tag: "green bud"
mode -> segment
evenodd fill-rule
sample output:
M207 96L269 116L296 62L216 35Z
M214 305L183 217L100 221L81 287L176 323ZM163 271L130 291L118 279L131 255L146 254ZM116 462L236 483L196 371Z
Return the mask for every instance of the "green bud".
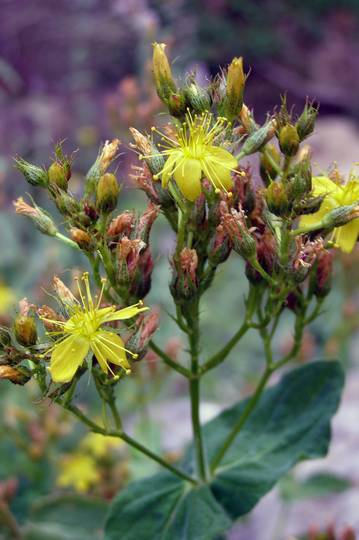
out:
M14 322L14 330L15 336L18 342L23 346L28 347L36 344L37 338L37 330L35 320L32 316L18 315Z
M307 102L302 113L298 119L296 126L297 131L300 141L302 141L310 135L314 130L316 120L318 113L318 109L311 104Z
M44 234L51 236L56 236L58 231L55 225L52 220L45 211L36 205L33 207L24 201L24 200L21 196L13 203L17 214L25 215L31 219L34 223L37 229Z
M246 76L245 76L243 68L243 57L238 58L234 58L228 68L226 84L226 94L223 106L224 114L229 121L233 121L241 112L243 104L243 99Z
M43 168L37 166L25 160L20 157L15 158L15 166L24 176L28 183L34 186L47 187L49 179L48 180L48 175L47 171Z
M170 97L177 91L175 82L173 78L171 69L165 50L166 45L163 43L153 43L153 71L157 94L163 102L167 104Z
M331 228L341 226L346 224L355 219L359 217L359 203L353 203L355 204L339 207L333 210L326 214L322 220L323 228Z
M48 176L50 185L54 185L66 192L68 188L68 183L71 173L68 169L67 171L65 166L57 161L54 161L51 165L48 170Z
M318 196L314 197L308 197L295 203L293 208L297 216L298 215L303 215L316 213L320 208L325 196Z
M211 99L209 94L207 90L198 85L194 80L186 87L184 91L187 102L190 108L196 113L202 113L209 110L211 106Z
M277 149L273 144L267 144L264 148L261 154L260 159L260 173L262 178L264 182L267 187L277 176L277 171L273 164L273 162L279 166L280 166L280 154Z
M169 97L166 102L170 114L175 117L182 117L185 113L187 109L187 102L186 97L184 93L180 92L181 93L172 93Z
M264 125L260 128L255 131L247 138L242 147L240 152L239 159L256 152L262 148L275 134L276 124L274 120L270 120Z
M281 182L272 182L267 188L265 192L265 197L269 211L274 214L278 216L283 216L287 214L290 208L290 204L288 198L286 186Z
M288 157L292 157L295 156L299 148L300 141L298 133L296 127L290 124L287 124L280 129L278 139L280 148L283 154Z
M97 197L96 201L98 210L104 213L110 213L116 208L118 200L120 189L115 175L111 173L107 173L101 176L97 186Z
M73 197L64 191L62 190L58 190L58 193L56 193L54 201L58 209L61 213L69 216L73 216L79 212L81 208L79 202Z

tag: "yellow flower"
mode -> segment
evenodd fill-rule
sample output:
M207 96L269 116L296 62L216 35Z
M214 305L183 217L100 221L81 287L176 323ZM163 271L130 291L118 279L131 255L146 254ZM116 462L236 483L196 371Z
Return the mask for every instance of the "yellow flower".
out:
M96 458L102 458L106 456L112 448L115 448L122 444L122 442L119 438L106 436L99 433L90 432L82 439L81 444L81 448L91 454Z
M359 180L353 177L345 184L336 183L325 176L321 176L312 178L313 186L312 194L315 196L325 196L318 212L303 216L300 221L300 226L309 227L318 223L327 213L336 208L353 204L359 201ZM359 234L359 218L356 218L344 225L334 229L331 240L334 242L335 246L339 248L345 253L349 253L353 250Z
M57 478L57 484L61 487L72 487L77 491L81 493L85 493L94 485L100 481L100 475L97 469L95 460L93 457L80 453L76 453L63 457L60 461L60 467L61 471Z
M167 187L170 177L173 176L180 190L186 199L193 201L201 194L201 182L202 176L206 176L218 192L222 190L226 192L233 186L231 171L235 171L238 161L225 149L215 144L216 140L223 134L227 121L224 117L218 118L213 124L213 115L207 112L200 115L193 116L187 112L186 120L177 131L175 140L161 133L160 134L164 142L162 154L167 157L164 167L154 179L161 178L163 187Z
M5 314L6 314L11 306L15 301L15 296L12 290L4 285L0 283L0 314L4 315Z
M112 331L103 329L102 324L128 319L149 308L142 307L142 302L117 311L115 306L100 308L105 279L98 302L95 306L90 290L88 273L84 273L82 279L85 285L85 296L78 282L78 286L81 302L77 301L68 306L70 318L64 322L43 318L44 322L52 323L60 327L58 331L48 333L52 335L59 335L58 339L51 349L50 371L53 381L62 383L71 381L79 367L83 362L90 351L94 354L102 370L106 373L111 370L109 362L121 367L126 373L130 373L130 365L127 359L126 352L131 354L134 359L138 356L125 349L123 341L120 336Z

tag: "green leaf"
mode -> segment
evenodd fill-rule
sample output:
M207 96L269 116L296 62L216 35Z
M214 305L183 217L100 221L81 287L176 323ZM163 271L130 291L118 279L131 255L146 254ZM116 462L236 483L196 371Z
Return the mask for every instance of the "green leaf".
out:
M105 540L177 540L181 539L212 540L216 535L230 527L231 522L226 514L216 501L208 486L201 486L194 489L186 482L168 473L160 473L151 477L133 483L116 497L111 507L105 530Z
M303 499L323 497L336 493L340 493L352 487L352 483L348 480L342 477L333 474L325 473L317 473L301 481L297 480L291 474L282 479L279 485L280 495L285 502L291 502Z
M35 533L39 535L44 528L44 535L48 534L50 539L61 533L63 539L68 537L75 540L80 540L83 538L96 538L100 539L102 535L102 530L108 508L108 504L101 499L96 498L83 495L69 494L61 494L61 495L50 497L46 497L36 500L31 509L29 518L28 533L30 539Z
M232 521L250 511L255 505L275 484L285 474L298 462L304 459L325 456L330 440L330 419L337 409L343 384L343 372L338 362L321 361L311 363L290 372L276 385L264 392L259 403L241 430L210 483L195 488L182 480L167 473L161 473L132 484L117 496L111 507L105 529L105 540L153 540L210 540L230 527ZM211 461L242 414L248 400L245 400L227 410L205 425L203 430L207 456ZM193 450L190 446L182 465L189 473L194 474Z
M337 409L344 380L342 368L338 362L321 361L311 363L290 372L275 386L264 392L260 401L234 442L217 471L216 476L210 485L216 498L233 519L248 513L266 493L274 486L277 481L297 463L305 459L322 457L327 453L331 437L330 420ZM204 434L208 457L210 461L221 446L222 442L240 416L247 402L247 400L224 412L205 426Z

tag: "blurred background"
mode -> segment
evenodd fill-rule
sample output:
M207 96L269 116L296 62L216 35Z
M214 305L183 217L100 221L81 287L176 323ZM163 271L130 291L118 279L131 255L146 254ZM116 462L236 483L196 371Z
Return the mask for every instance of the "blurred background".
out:
M299 113L307 95L322 104L316 131L309 141L313 148L316 172L323 172L336 161L342 173L348 173L359 158L359 0L119 0L0 0L0 318L5 324L23 295L41 302L45 294L42 289L56 272L66 281L72 267L85 267L85 261L29 227L27 221L13 213L12 200L28 191L40 205L49 208L41 193L28 186L12 165L15 154L44 166L49 164L55 142L63 139L66 151L78 150L70 189L81 192L82 176L94 161L101 142L118 136L123 142L117 177L123 182L121 209L144 207L145 198L133 189L127 175L136 155L129 148L128 126L145 130L158 121L163 110L152 85L150 65L153 41L166 42L176 75L183 78L186 72L195 69L200 80L209 80L235 56L243 56L248 77L245 99L259 121L280 102L280 96L287 92L288 101ZM78 540L101 537L100 523L108 500L128 481L153 471L153 466L114 441L94 440L58 409L39 402L30 384L27 392L0 381L0 532L1 536L1 499L9 503L16 518L31 522L29 539ZM337 255L335 287L328 299L324 315L308 330L299 361L320 357L339 356L348 370L347 385L342 407L334 422L334 440L328 459L302 465L259 504L253 514L236 525L227 537L232 540L287 540L291 538L351 540L349 526L359 535L359 370L356 354L358 343L358 249L349 256ZM144 363L122 389L121 405L131 429L145 442L175 458L180 447L189 439L184 386L153 361ZM261 364L261 350L255 334L251 332L215 377L209 376L204 390L205 404L202 412L204 421L251 390ZM235 332L241 313L245 285L239 260L232 257L217 278L216 291L205 296L203 312L206 353ZM169 281L168 258L173 239L160 221L154 230L157 270L148 302L161 310L161 328L158 338L173 355L181 355L182 344L165 312L168 302L164 285ZM291 339L291 317L279 329L278 349L284 351ZM79 398L100 415L91 399L92 386L87 382ZM211 307L222 305L224 325L219 328ZM88 472L93 459L99 472L95 480ZM233 305L233 289L237 290L238 303ZM140 408L140 415L132 414L135 406Z

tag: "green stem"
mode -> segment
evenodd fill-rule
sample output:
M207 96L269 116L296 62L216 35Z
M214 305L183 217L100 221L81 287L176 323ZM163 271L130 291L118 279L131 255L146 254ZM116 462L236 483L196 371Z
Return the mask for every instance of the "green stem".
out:
M277 175L281 174L282 171L280 166L272 157L270 153L268 150L264 150L262 153L273 168L276 171Z
M5 525L5 527L9 530L11 534L11 538L14 540L21 540L23 537L21 530L14 516L10 510L8 504L0 497L0 522Z
M270 377L273 371L273 369L267 366L258 384L254 393L247 403L241 415L229 434L228 435L223 444L214 457L211 464L211 472L213 474L224 457L237 436L251 413L257 404L261 396L266 384Z
M149 346L167 365L176 371L184 376L184 377L189 378L191 377L191 372L187 369L171 359L153 340L149 340Z
M200 377L199 354L199 314L198 303L195 304L190 322L188 320L188 325L191 329L189 334L188 334L191 358L191 378L189 382L189 386L191 403L191 414L193 434L196 457L197 469L198 474L201 480L205 482L207 477L205 453L204 448L200 418Z
M65 244L75 249L80 250L80 248L77 243L72 240L59 232L58 231L55 235L56 238Z
M177 476L193 484L197 484L196 480L183 471L172 465L131 437L125 433L121 429L115 430L107 430L96 424L85 415L82 411L72 404L67 404L65 408L71 412L82 422L86 425L94 432L107 436L117 437L119 438L128 444L165 468ZM57 402L62 405L61 401Z

